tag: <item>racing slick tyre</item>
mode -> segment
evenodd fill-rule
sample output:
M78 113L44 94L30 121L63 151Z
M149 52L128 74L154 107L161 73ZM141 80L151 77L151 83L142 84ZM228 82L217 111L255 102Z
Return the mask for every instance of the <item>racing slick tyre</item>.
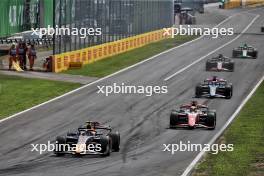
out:
M111 148L111 143L109 137L102 136L100 140L99 144L101 144L101 154L102 152L101 156L105 157L106 156L110 156Z
M206 63L206 71L210 71L211 67L212 67L210 62L208 60Z
M234 72L234 62L231 62L227 64L226 67L229 71Z
M197 85L195 89L195 96L196 98L200 98L202 95L202 87L199 85Z
M56 139L56 146L54 152L55 155L58 156L62 156L66 154L63 152L66 152L62 149L65 149L65 146L62 146L66 144L66 139L64 137L60 136L59 135Z
M264 26L261 27L261 32L263 32L264 34Z
M120 136L119 132L114 132L116 133L110 133L109 136L111 137L112 143L112 150L116 152L118 152L120 149Z
M209 111L207 115L206 124L208 127L208 129L212 130L215 129L216 123L216 112L210 111Z
M178 113L176 111L172 111L170 117L170 128L172 128L176 125L178 124Z
M251 55L253 59L257 59L258 55L258 51L253 51L251 54Z
M225 98L227 99L231 99L233 93L233 89L232 85L228 85L225 89Z
M240 51L239 51L235 49L234 48L232 55L233 58L237 58L240 54Z

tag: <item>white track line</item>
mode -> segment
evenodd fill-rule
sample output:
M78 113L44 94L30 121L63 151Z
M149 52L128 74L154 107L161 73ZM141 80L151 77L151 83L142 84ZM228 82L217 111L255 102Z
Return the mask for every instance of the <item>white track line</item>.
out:
M40 104L32 107L23 111L19 112L15 114L0 120L0 124L1 123L12 118L27 112L35 109L39 107L52 102L59 99L74 93L85 88L90 86L94 84L104 80L120 73L130 69L146 62L156 58L157 57L161 55L169 52L175 49L182 47L198 40L204 36L202 36L200 37L190 41L183 44L170 49L158 54L147 59L130 66L120 70L114 73L102 78L90 83L76 89L62 95L47 101Z
M262 76L262 77L253 89L248 95L242 102L238 108L236 110L225 124L215 136L210 140L208 144L211 145L218 139L225 130L228 127L238 114L247 102L250 99L257 89L261 84L264 80L264 76ZM181 176L188 176L195 166L199 161L203 155L204 155L206 151L202 150L189 165Z
M0 123L22 114L35 109L42 106L52 102L69 95L74 93L87 87L99 82L116 75L120 73L135 67L146 62L156 58L161 55L169 52L175 49L185 46L198 40L202 38L204 36L200 36L200 37L190 41L183 44L170 49L158 54L151 57L147 59L135 64L120 70L114 73L102 78L97 80L93 82L78 88L67 93L52 99L35 106L32 107L23 111L19 112L15 114L0 120ZM214 27L217 27L222 24L224 23L231 18L240 13L233 14L235 15L230 16L221 22L217 25Z
M255 21L260 15L257 15L241 33L233 39L221 46L212 51L198 59L185 67L181 69L175 73L165 78L164 81L167 81L179 74L186 70L192 66L203 60L210 55L221 49L230 44L236 40L241 37L241 34L242 36Z

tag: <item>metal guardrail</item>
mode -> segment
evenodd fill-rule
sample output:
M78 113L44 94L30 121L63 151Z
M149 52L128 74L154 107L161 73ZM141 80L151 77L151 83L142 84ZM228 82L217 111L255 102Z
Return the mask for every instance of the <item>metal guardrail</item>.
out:
M52 45L53 43L53 39L2 39L4 38L0 39L0 44L8 44L17 43L24 42L28 44L41 45Z
M102 35L96 36L91 35L81 39L79 35L71 35L55 36L54 54L62 53L81 49L110 42L153 31L172 26L173 22L173 0L84 0L54 0L54 21L53 26L73 28L101 28Z

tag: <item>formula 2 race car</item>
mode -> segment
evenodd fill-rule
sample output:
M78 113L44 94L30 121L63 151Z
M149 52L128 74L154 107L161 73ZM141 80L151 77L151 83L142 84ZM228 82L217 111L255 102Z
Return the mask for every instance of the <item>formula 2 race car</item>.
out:
M233 58L249 58L256 59L258 55L258 53L257 49L253 48L252 46L248 46L247 44L242 45L244 46L240 46L234 49L233 50Z
M211 58L213 59L208 59L206 63L206 71L228 71L233 72L234 70L234 61L226 57L221 54L220 53L218 57Z
M116 152L120 151L119 150L120 142L120 134L117 132L113 133L111 127L109 126L104 126L102 125L98 122L92 122L88 121L85 125L78 128L77 131L67 133L66 136L57 136L56 141L54 153L58 156L69 154L80 155L95 154L103 156L109 156L111 152L115 151Z
M189 104L187 104L180 106L181 107L177 110L172 110L170 117L170 128L185 127L192 129L197 127L201 127L209 129L215 129L216 123L216 114L215 110L210 110L207 105L199 104L195 101L193 101Z
M226 80L217 78L215 75L213 78L208 79L204 80L204 82L197 85L195 89L195 94L196 98L205 97L214 98L216 97L229 99L231 98L233 93L233 89L232 84L227 82Z

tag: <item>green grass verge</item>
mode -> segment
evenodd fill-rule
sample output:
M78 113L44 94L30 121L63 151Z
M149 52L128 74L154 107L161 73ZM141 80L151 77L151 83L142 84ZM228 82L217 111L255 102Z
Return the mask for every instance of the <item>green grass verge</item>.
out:
M63 94L80 86L79 84L52 81L35 79L20 78L20 77L0 75L0 119L13 114L19 112L36 105ZM129 66L141 61L161 52L196 38L196 36L178 36L173 39L168 39L153 43L131 51L114 56L108 58L85 66L82 69L65 71L64 73L79 75L83 75L95 77L103 77L110 74Z
M264 82L258 89L254 95L247 103L233 123L231 125L226 131L221 138L223 143L230 144L234 144L234 151L230 152L221 152L216 155L211 154L207 154L203 161L198 165L193 175L198 176L263 176L264 174L264 107Z
M63 94L80 86L80 84L76 84L63 82L51 81L36 79L21 78L21 77L1 75L0 73L0 119L21 111L36 105Z
M197 37L198 36L178 36L173 39L167 39L157 42L149 44L140 48L139 48L117 55L98 61L94 63L83 66L84 67L80 69L68 70L62 73L64 73L77 75L81 75L95 77L103 77L122 69L129 66L146 59L159 53L174 47L191 40Z

